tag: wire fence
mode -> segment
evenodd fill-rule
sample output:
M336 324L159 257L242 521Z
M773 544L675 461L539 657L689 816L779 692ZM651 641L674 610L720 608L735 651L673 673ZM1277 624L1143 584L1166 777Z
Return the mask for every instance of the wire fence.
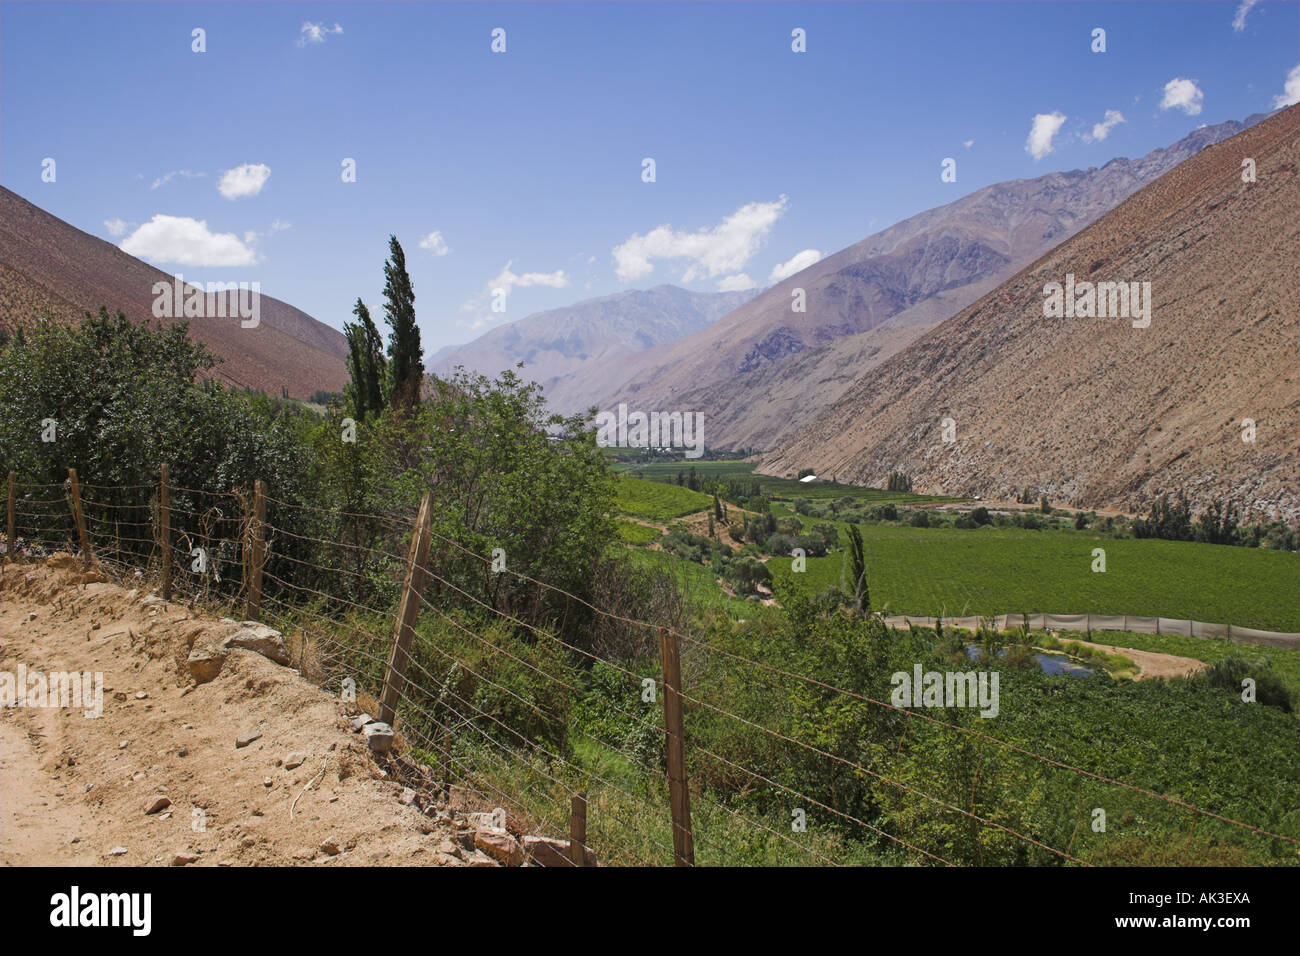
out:
M1098 805L1139 808L1149 832L1228 833L1300 848L1300 839L989 734L958 714L948 720L749 655L673 627L598 606L568 590L498 563L493 555L433 529L426 505L418 515L349 514L278 499L263 489L216 491L158 484L114 487L77 483L74 471L64 484L23 484L10 475L5 558L25 560L64 550L162 590L166 598L243 612L282 631L297 671L333 693L367 702L397 729L399 750L427 772L460 810L504 810L510 830L570 841L565 861L639 865L769 863L824 865L879 862L953 865L1011 852L1019 862L1089 865L1079 841ZM635 662L574 641L562 622L578 613L660 651L659 661ZM597 679L608 687L600 703L622 734L572 714ZM705 745L718 736L689 730L726 728L728 748ZM580 803L589 826L575 838L574 813ZM1025 781L1024 791L1007 800L1007 781ZM790 721L795 704L809 719Z
M934 628L938 623L964 630L994 629L998 631L1033 630L1057 630L1081 632L1089 635L1094 631L1119 631L1133 633L1220 639L1256 645L1300 649L1300 633L1271 631L1230 624L1203 622L1187 619L1121 614L1078 613L1068 614L1038 612L940 618L934 617L901 615L884 617L887 626L898 628L916 626Z

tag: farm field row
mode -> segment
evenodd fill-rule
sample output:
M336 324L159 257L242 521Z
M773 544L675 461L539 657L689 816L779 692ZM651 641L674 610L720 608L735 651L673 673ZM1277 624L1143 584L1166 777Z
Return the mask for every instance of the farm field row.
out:
M1272 550L1147 539L1111 539L1087 533L985 527L977 530L929 529L889 525L862 525L873 609L898 614L959 616L1019 612L1126 614L1190 619L1282 631L1300 632L1300 555ZM805 573L792 573L790 560L774 558L769 565L776 579L814 594L841 581L842 552L809 559ZM1105 550L1106 571L1092 571L1094 548Z
M711 496L678 485L621 475L618 481L615 502L615 510L620 513L651 520L663 521L702 511L712 506Z
M1300 556L1290 552L1153 539L1115 539L1094 532L985 527L976 530L862 524L873 608L894 614L961 616L1013 612L1127 614L1199 620L1281 631L1300 632ZM622 476L616 506L620 512L653 521L668 521L712 507L711 496L661 481ZM840 583L843 554L838 550L825 558L809 558L805 573L792 573L789 559L773 558L768 566L777 580L813 594ZM647 528L625 528L623 538L639 545L655 537ZM694 591L713 577L706 568L685 570L694 579ZM1106 571L1093 572L1094 548L1105 550ZM774 515L791 514L789 507L773 504ZM836 521L843 545L848 524ZM750 463L704 462L714 467ZM805 528L822 520L805 518ZM691 565L665 554L664 560Z
M698 478L705 481L734 478L754 478L759 481L764 494L772 498L783 499L805 498L811 500L853 497L865 502L878 503L893 502L897 504L922 503L934 504L962 500L953 498L937 497L844 484L825 482L803 483L795 479L773 477L754 473L754 462L734 461L660 462L641 464L618 464L616 470L634 473L646 479L665 482L674 482L679 474L694 469Z

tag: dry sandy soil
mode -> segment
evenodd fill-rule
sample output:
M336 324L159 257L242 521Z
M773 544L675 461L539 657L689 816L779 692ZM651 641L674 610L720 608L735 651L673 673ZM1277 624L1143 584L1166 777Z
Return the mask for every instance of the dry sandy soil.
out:
M1207 666L1205 662L1195 659L1180 656L1121 647L1070 638L1060 638L1063 644L1074 643L1082 646L1096 648L1112 654L1118 653L1132 660L1140 670L1133 680L1142 680L1156 678L1177 678L1188 677L1202 670Z
M0 572L0 671L16 674L20 662L30 670L103 672L103 716L86 718L81 709L22 706L0 708L0 860L1 865L169 865L179 853L202 865L492 865L483 853L456 847L453 824L398 802L403 787L373 761L361 737L348 732L340 702L291 671L251 651L233 648L217 678L195 686L183 664L193 640L214 628L230 627L174 604L143 604L144 596L106 582L97 574L80 574L70 558L55 556L46 564L6 565ZM287 770L286 758L297 751L306 757L298 767ZM171 805L150 814L145 809L162 795ZM237 737L260 733L253 743L237 749ZM206 821L201 833L191 826L199 810Z

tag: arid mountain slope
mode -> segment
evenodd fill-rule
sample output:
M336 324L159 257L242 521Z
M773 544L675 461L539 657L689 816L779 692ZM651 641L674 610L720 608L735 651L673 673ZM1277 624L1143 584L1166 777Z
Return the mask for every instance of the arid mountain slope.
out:
M77 322L85 311L96 312L101 305L137 321L152 319L154 282L171 282L173 277L125 253L112 244L84 232L46 212L11 191L0 187L0 327L11 329L47 311L56 321ZM283 385L291 396L305 398L318 389L340 392L348 376L345 369L346 343L341 333L282 301L261 294L258 327L243 328L238 318L190 318L190 335L225 360L217 368L222 378L278 395Z
M1207 146L1237 133L1262 117L1196 130L1168 148L1157 149L1138 160L1116 159L1100 167L990 185L947 205L920 213L821 261L777 285L703 331L666 348L649 352L619 370L623 383L604 397L605 408L623 400L640 409L676 408L702 411L708 424L708 442L715 447L773 448L837 399L853 379L855 362L859 376L932 325L949 318L1134 192ZM807 313L792 313L792 291L805 289Z
M807 466L856 482L882 484L893 469L911 473L918 491L999 497L1028 486L1062 503L1140 508L1162 490L1185 490L1198 505L1215 496L1231 497L1257 516L1300 518L1300 307L1295 288L1300 259L1300 107L1291 107L1186 161L995 290L862 378L800 435L763 461L761 471L785 475ZM1046 318L1044 285L1065 282L1069 273L1079 281L1150 282L1150 327L1136 329L1129 318ZM1255 160L1258 182L1242 182L1245 159ZM956 442L943 442L941 420L955 421ZM1243 442L1243 418L1256 422L1255 442Z
M691 335L752 298L757 292L700 293L665 284L647 290L634 290L582 301L567 307L536 313L486 333L466 345L441 351L429 365L432 372L445 375L457 365L491 376L524 361L523 377L542 383L551 406L561 412L577 411L597 401L621 379L611 381L599 374L583 374L600 363L617 374L631 355Z

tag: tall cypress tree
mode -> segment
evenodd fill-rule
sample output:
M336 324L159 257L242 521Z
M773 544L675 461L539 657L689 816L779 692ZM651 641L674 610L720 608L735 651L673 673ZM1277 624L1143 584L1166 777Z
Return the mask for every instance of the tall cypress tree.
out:
M870 612L870 599L863 539L857 524L848 524L849 548L847 556L850 562L851 575L853 590L853 598L860 612L865 615Z
M416 321L413 288L406 269L404 252L395 236L390 236L390 257L385 263L385 319L390 328L388 347L387 397L389 406L410 409L419 403L424 370L419 331Z
M348 370L352 380L349 389L349 395L357 418L363 418L369 413L379 413L384 407L383 389L387 363L384 357L382 339L364 303L358 298L352 313L359 319L358 323L345 324L344 330L349 346Z

